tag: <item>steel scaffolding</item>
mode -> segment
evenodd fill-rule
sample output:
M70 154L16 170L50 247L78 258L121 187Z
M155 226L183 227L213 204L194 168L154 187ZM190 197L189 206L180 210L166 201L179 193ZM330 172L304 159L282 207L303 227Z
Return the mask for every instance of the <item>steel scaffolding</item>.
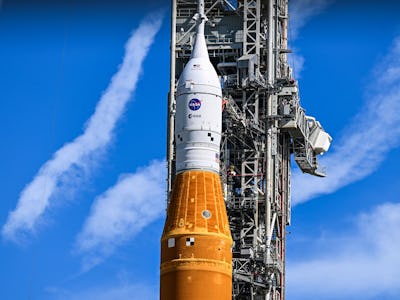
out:
M223 90L223 133L221 147L221 176L233 240L233 299L260 299L285 300L285 268L286 226L290 224L290 192L291 154L302 171L319 176L325 175L318 167L317 156L326 150L317 145L316 138L330 138L315 119L305 115L299 101L297 82L293 78L288 62L288 0L240 0L236 1L220 0L205 0L205 7L209 23L205 32L210 58L220 77ZM167 146L168 174L168 192L171 191L175 171L174 148L175 85L191 53L195 23L192 19L196 12L196 0L172 0L171 53L171 80L168 109L168 142Z

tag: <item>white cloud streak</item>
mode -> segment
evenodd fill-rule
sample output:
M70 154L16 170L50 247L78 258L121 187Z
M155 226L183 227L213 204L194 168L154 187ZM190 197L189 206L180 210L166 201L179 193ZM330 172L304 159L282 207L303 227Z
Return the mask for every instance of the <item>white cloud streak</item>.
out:
M334 236L324 238L325 246L331 250L321 256L315 255L313 259L292 263L288 261L287 272L288 298L297 300L310 299L386 299L385 296L389 296L393 299L400 299L400 260L398 254L400 247L400 236L397 230L400 226L400 203L388 203L376 207L372 213L359 215L356 222L356 229L354 233L340 236L336 232Z
M126 51L123 62L118 71L113 77L108 87L102 96L85 128L84 133L71 142L65 145L56 152L51 160L47 161L41 168L33 180L21 192L16 209L9 214L8 219L1 232L4 238L17 241L28 233L34 232L55 193L65 186L71 186L76 182L78 177L88 171L101 153L111 141L115 127L134 91L141 71L143 61L161 25L163 13L159 12L146 17L129 39L126 45Z
M289 2L289 14L290 18L289 23L289 27L290 41L293 54L289 55L289 61L292 68L293 72L295 78L299 79L304 66L304 57L299 54L298 50L293 44L298 37L300 29L313 17L323 12L334 0L293 0Z
M377 169L389 151L399 145L400 137L400 85L400 37L395 40L393 47L383 61L377 65L372 74L371 84L366 94L366 105L354 118L351 124L349 124L343 132L342 137L336 142L336 146L321 160L321 165L326 166L328 175L326 178L311 177L298 171L293 173L292 186L293 203L297 204L311 199L320 195L334 192L342 187L366 177Z
M117 183L103 194L97 197L93 205L89 216L86 221L82 230L77 239L77 248L79 253L84 254L83 265L83 271L87 271L96 265L100 263L107 257L113 253L115 249L123 243L127 241L149 224L161 216L165 208L166 194L166 163L163 161L155 161L145 168L138 169L136 173L126 175L120 178Z
M297 38L300 30L312 17L321 13L334 1L332 0L292 0L289 4L290 26L291 36L292 40Z
M289 63L292 70L293 77L297 79L297 80L301 78L301 72L302 72L304 68L305 60L303 56L299 54L295 48L292 50L295 51L291 54L290 55Z

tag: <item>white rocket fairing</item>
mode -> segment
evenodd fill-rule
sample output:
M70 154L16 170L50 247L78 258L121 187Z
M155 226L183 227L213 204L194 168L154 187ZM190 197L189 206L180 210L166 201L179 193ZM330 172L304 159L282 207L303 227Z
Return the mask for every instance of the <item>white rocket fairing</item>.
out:
M177 84L176 105L175 135L176 147L176 166L177 172L194 169L207 170L219 172L219 160L221 133L222 115L222 93L220 83L216 72L209 59L204 34L204 24L206 20L204 13L204 3L199 3L199 12L196 16L199 23L193 51L190 60L186 65Z

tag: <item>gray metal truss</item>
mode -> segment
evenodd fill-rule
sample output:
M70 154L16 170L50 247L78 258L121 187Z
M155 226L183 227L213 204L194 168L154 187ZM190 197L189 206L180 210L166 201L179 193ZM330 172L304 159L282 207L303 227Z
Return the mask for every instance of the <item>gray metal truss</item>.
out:
M288 50L287 43L288 11L288 0L240 0L236 1L220 0L205 0L206 15L209 19L209 24L206 28L206 36L210 59L221 77L224 98L223 119L223 136L221 146L221 176L233 240L233 299L260 299L281 300L285 299L285 271L286 227L290 222L290 173L291 153L303 172L321 176L325 175L318 169L317 155L310 145L310 122L299 102L297 82L293 80L287 57ZM196 12L196 0L172 0L171 57L171 87L169 96L167 157L168 161L168 192L170 192L174 178L174 123L175 103L174 95L176 82L191 53L195 24L192 18Z

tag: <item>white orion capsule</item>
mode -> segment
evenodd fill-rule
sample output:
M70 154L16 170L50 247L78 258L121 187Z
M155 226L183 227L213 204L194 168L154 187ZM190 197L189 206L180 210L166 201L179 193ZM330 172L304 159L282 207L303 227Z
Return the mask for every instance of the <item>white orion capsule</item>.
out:
M204 15L199 15L202 20L198 29L192 54L179 79L177 87L175 130L176 152L176 169L177 173L187 170L191 170L195 169L219 172L219 159L222 121L222 93L220 83L216 72L209 59L204 34Z

